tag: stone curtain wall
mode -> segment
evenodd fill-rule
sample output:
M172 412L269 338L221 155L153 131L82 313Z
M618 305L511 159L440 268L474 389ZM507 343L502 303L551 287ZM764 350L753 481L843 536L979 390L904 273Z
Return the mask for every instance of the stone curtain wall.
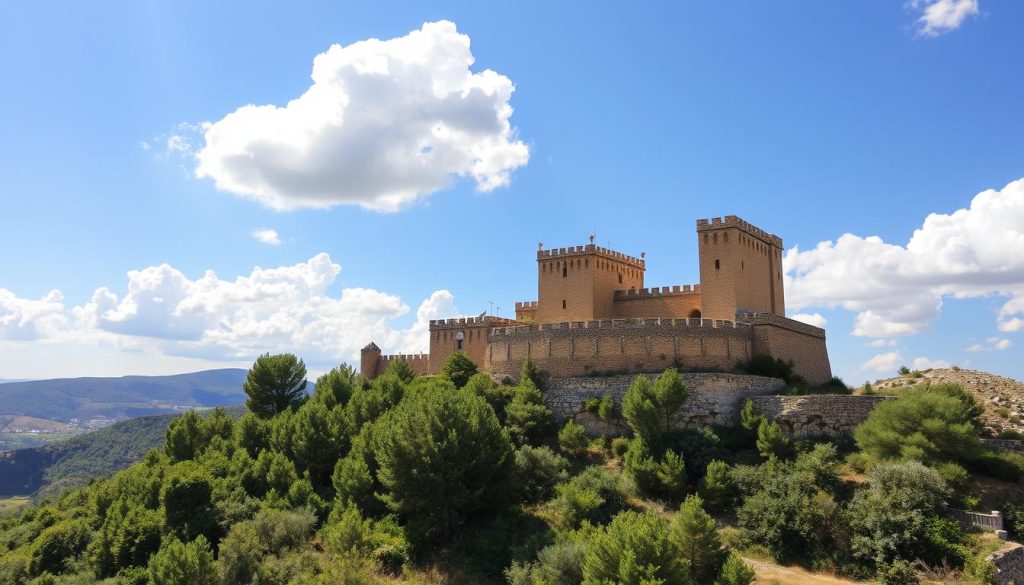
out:
M747 314L736 317L740 322L751 325L753 329L753 354L758 355L767 355L795 362L794 373L804 377L810 384L821 384L829 381L832 376L826 345L825 330L784 317L768 313Z
M584 321L492 328L489 335L488 363L494 376L499 379L508 376L517 378L523 362L528 356L541 371L556 377L592 375L609 372L644 372L661 371L668 367L733 369L737 362L750 360L752 348L750 325L740 323L702 319L614 319L595 321Z
M805 396L756 396L752 398L756 410L771 420L777 421L787 435L800 438L807 437L834 437L851 435L855 427L866 419L875 406L892 397L878 396L838 395L807 395Z
M1020 584L1024 584L1024 546L1017 544L1009 544L1004 548L994 553L986 558L996 567L996 581L1001 585L1008 585L1012 583Z
M690 394L683 410L674 422L681 426L706 425L738 425L740 410L746 398L776 393L784 387L784 382L778 379L755 376L712 373L686 373L681 376ZM593 434L615 434L625 429L615 425L608 425L585 413L580 417L585 400L590 397L611 396L620 409L623 396L636 376L631 374L607 377L581 377L569 378L551 377L545 382L544 401L560 422L574 417ZM656 375L646 375L653 380Z

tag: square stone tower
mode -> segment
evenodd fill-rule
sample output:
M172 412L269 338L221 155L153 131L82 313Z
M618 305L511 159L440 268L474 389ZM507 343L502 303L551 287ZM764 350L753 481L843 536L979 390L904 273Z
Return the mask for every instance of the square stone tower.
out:
M697 230L700 270L702 317L708 319L734 320L737 313L769 313L785 316L782 272L782 239L734 216L730 216L697 221Z
M645 264L643 260L591 244L587 245L547 250L539 249L537 253L538 273L538 299L532 315L536 322L541 323L572 321L585 321L614 317L613 303L615 290L640 289L644 287Z

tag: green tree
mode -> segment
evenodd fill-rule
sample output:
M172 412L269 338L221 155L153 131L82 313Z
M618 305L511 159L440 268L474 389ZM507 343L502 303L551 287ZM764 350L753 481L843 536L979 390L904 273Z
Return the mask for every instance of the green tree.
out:
M936 385L921 389L908 390L895 399L884 401L871 411L867 419L855 431L856 444L868 454L882 460L913 459L928 463L950 461L970 462L978 458L981 452L979 437L980 421L979 416L980 410L975 400L957 385Z
M174 461L181 461L194 459L205 449L209 441L201 415L193 409L171 420L165 433L164 451Z
M533 444L538 444L549 441L553 437L556 427L552 412L544 405L541 393L530 381L517 387L512 400L505 408L505 425L514 444L518 445Z
M723 565L718 578L714 581L714 585L750 585L754 580L756 576L753 570L745 563L741 557L735 554L729 554Z
M677 502L686 490L686 468L683 456L672 450L666 450L658 464L658 468L656 473L660 493L665 497Z
M185 540L191 540L203 534L213 541L217 535L216 516L212 501L212 479L204 469L193 462L182 462L171 468L167 473L161 491L160 500L163 508L165 528L169 533Z
M358 431L364 424L374 421L401 401L406 392L406 384L396 375L387 373L374 379L369 388L360 388L355 391L346 408L351 430Z
M687 497L676 516L671 522L670 539L680 552L682 562L694 583L711 583L718 574L727 554L723 547L716 528L714 519L704 511L700 497L692 495Z
M338 406L330 410L319 401L308 401L295 412L293 424L292 451L297 468L301 472L308 472L311 480L316 488L322 489L330 485L331 475L338 460L348 449L349 434L344 410Z
M627 511L616 515L608 526L593 535L584 558L583 571L583 585L605 585L609 584L630 585L691 585L686 569L681 560L678 547L671 542L666 522L654 512L641 513Z
M510 481L514 470L512 447L493 412L483 399L465 392L426 392L412 393L389 413L372 436L374 456L378 466L378 480L386 489L383 499L391 510L409 519L419 533L446 539L470 515L498 510L511 499Z
M256 458L260 452L268 448L270 443L270 428L268 423L251 412L246 412L238 422L235 427L236 439L237 444L242 448L246 450L250 457Z
M756 446L759 453L766 458L773 456L783 458L790 456L792 448L791 442L784 435L779 424L775 421L771 421L763 420L758 428Z
M751 436L755 435L765 417L756 412L756 408L752 399L748 398L744 403L740 415L740 419L742 428L749 432Z
M622 413L632 430L652 447L658 445L662 436L670 430L672 418L682 407L689 393L675 368L668 368L653 383L645 376L638 376L627 391L622 402Z
M450 355L441 370L442 375L452 382L456 388L462 388L477 371L477 366L468 356L465 352L460 350L455 352Z
M520 374L520 385L526 380L529 380L533 386L539 389L543 388L543 381L540 373L531 359L527 358L523 363Z
M149 566L150 579L153 585L218 585L220 581L209 543L204 537L200 536L193 541L185 543L175 538L165 540L158 552L150 559Z
M713 460L708 464L704 477L699 481L698 492L708 509L714 512L726 512L731 508L735 495L735 485L731 477L728 463L718 460Z
M395 375L405 383L411 383L416 376L416 375L410 364L405 358L400 357L391 361L386 372Z
M282 354L272 355L268 353L258 357L249 371L243 387L249 397L246 404L250 411L263 418L270 418L283 411L298 407L305 399L306 377L306 368L302 360L291 354Z
M869 471L869 488L858 490L849 505L850 527L853 533L852 544L854 555L882 567L898 559L926 558L930 556L927 539L929 522L944 506L949 495L948 487L938 472L915 461L878 464Z
M336 406L345 406L351 397L357 384L357 375L354 369L347 364L343 364L319 376L315 381L314 398L324 404L328 409L332 409Z
M562 457L546 446L538 447L524 445L515 451L516 484L522 492L526 502L540 502L550 497L556 484L567 479L568 462Z
M61 521L45 528L33 542L30 549L29 572L36 575L45 572L59 574L65 572L65 562L71 560L86 549L89 542L90 528L87 520L83 519Z
M574 457L582 455L586 450L588 443L586 431L584 427L570 419L565 424L558 434L558 441L560 449L567 454Z

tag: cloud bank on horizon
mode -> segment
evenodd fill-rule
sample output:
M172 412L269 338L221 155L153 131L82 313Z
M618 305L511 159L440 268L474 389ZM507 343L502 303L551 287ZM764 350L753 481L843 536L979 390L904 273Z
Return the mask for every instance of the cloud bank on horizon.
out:
M787 308L800 310L811 307L839 307L857 313L852 335L882 338L916 334L925 331L940 312L944 298L1002 297L1006 299L995 317L999 331L1024 332L1024 179L1019 179L998 190L986 190L976 195L968 207L949 214L931 213L905 245L887 243L877 236L863 237L847 233L835 240L822 242L812 249L802 250L797 246L787 250L783 260Z
M512 171L528 163L529 147L517 138L510 121L513 110L509 102L515 87L510 78L490 70L473 73L469 36L459 33L452 21L429 22L405 36L388 40L369 39L344 46L336 44L314 58L311 87L284 106L245 104L216 122L200 125L204 144L194 152L196 177L212 179L218 189L256 200L273 209L323 208L350 203L377 211L394 212L450 185L454 177L472 178L481 193L509 185Z
M250 274L226 281L211 271L194 280L167 264L127 272L127 292L119 295L104 286L96 290L90 301L78 306L65 307L63 295L55 289L40 299L23 299L0 287L0 340L44 342L103 344L122 349L153 351L168 355L226 361L250 360L265 352L293 351L312 364L333 365L345 360L357 363L360 348L372 339L393 352L414 353L427 350L429 320L458 314L451 292L438 289L418 306L415 322L408 328L395 328L391 322L411 310L398 296L366 288L344 288L336 298L327 292L342 270L325 252L305 262L273 268L255 267Z

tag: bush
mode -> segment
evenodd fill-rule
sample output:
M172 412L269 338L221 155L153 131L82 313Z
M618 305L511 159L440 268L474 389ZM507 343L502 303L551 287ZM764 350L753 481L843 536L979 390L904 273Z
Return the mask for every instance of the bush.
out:
M33 542L31 548L28 568L30 573L37 575L44 572L59 574L64 572L66 563L85 551L90 535L90 528L86 520L80 519L62 521L45 528Z
M880 567L877 575L880 585L918 585L920 580L914 567L911 563L901 559L897 559L889 563Z
M613 455L618 458L621 459L629 448L630 442L629 438L620 436L612 438L610 448Z
M974 400L957 385L934 385L926 388L905 391L899 398L885 401L874 408L866 420L855 431L856 444L864 451L880 460L913 459L928 463L948 461L972 462L982 453L978 435L980 428L980 408Z
M756 446L759 453L766 458L774 456L781 458L785 458L789 457L792 451L792 445L789 439L784 436L780 426L774 421L762 420L757 432L757 437Z
M750 585L754 580L756 576L753 570L745 563L741 557L735 554L729 554L723 566L718 578L715 580L714 585Z
M567 454L574 457L580 456L586 451L588 443L587 435L584 427L570 419L558 433L558 440L560 449Z
M149 574L153 585L218 585L220 581L213 556L208 542L202 535L186 544L173 537L166 539L157 553L149 560Z
M720 513L729 511L732 507L735 496L735 485L732 480L728 464L718 460L714 460L707 466L705 476L699 481L698 492L709 510Z
M624 585L642 585L648 583L659 583L665 585L691 585L685 565L681 562L678 549L670 541L666 522L654 512L639 513L628 511L617 514L608 526L595 534L590 543L583 564L583 585L603 585L607 583L616 583Z
M621 477L601 467L591 466L567 482L556 485L555 490L556 495L546 506L548 512L551 516L553 524L564 529L576 529L584 520L596 525L604 523L626 506L626 502L633 493L632 486Z
M550 497L554 490L555 485L567 479L568 462L560 456L547 447L534 447L526 445L519 448L515 453L516 485L522 490L524 501L533 503L542 501Z
M519 445L538 444L550 441L554 434L556 427L552 413L544 403L540 392L527 378L527 382L516 389L512 400L505 408L505 425L514 444Z
M1005 453L985 452L977 459L968 465L979 473L1007 482L1017 482L1024 474L1024 455L1017 453Z

